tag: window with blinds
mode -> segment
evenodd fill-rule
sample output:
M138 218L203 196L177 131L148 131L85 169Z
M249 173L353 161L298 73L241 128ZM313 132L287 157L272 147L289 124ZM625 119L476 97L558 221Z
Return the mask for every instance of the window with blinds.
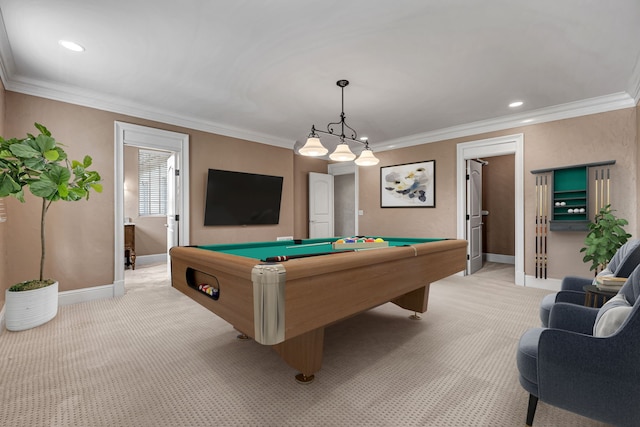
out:
M167 191L167 160L171 155L170 153L158 151L139 149L138 154L139 202L139 216L166 215Z

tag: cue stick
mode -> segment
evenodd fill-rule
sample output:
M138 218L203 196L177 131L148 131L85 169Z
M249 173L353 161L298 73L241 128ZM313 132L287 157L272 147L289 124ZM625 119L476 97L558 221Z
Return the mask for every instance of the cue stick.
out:
M539 178L540 177L536 176L536 192L535 215L535 242L536 246L535 253L535 277L538 278L539 256L539 224L538 220L539 216Z
M536 280L538 277L538 177L536 174Z
M601 202L603 208L605 206L604 189L604 169L602 169L601 172Z
M607 205L610 205L610 170L611 169L607 168Z
M305 244L300 244L292 246L287 246L286 249L297 248L307 247L324 245L329 245L332 243L330 242L321 242L317 243Z
M544 238L543 236L544 232L543 220L544 190L544 185L543 176L540 176L540 190L539 213L539 226L540 230L539 234L540 238L540 243L539 266L539 277L542 278L544 258L544 246L543 248Z
M548 185L547 180L548 176L545 174L544 181L544 198L543 202L544 212L544 230L543 234L544 238L544 248L543 252L544 256L543 264L544 268L544 279L547 279L547 245L548 223Z
M282 256L274 256L265 258L260 262L281 262L293 259L303 258L310 257L327 255L348 252L353 252L356 250L339 250L341 251L332 252L314 253L294 255Z
M599 210L598 199L598 171L596 168L595 173L595 204L594 215L598 215L597 214Z

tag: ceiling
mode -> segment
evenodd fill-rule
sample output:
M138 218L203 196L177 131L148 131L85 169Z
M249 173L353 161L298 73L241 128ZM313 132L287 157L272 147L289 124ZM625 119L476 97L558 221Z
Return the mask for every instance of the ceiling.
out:
M636 0L537 0L375 0L263 0L0 0L0 77L8 90L59 100L288 148L298 147L305 140L312 124L324 131L328 123L340 120L341 94L336 80L349 79L350 85L344 89L344 110L348 124L368 138L376 151L517 126L527 119L532 123L634 106L640 97L640 2ZM73 40L87 49L81 53L70 52L58 44L59 39ZM514 110L507 105L516 99L525 103ZM320 136L327 146L338 138Z

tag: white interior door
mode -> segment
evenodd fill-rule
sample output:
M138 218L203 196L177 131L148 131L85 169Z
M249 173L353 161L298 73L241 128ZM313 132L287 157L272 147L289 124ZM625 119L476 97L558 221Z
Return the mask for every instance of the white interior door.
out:
M167 256L170 249L178 244L178 233L177 220L179 213L176 207L176 190L178 187L176 184L177 179L179 178L176 173L176 156L174 152L167 160L167 177L166 212L167 218L166 218L167 246Z
M332 175L309 172L309 238L325 238L334 236L334 179Z
M467 274L472 274L482 268L483 261L482 244L482 163L475 160L467 160L467 229L468 251Z

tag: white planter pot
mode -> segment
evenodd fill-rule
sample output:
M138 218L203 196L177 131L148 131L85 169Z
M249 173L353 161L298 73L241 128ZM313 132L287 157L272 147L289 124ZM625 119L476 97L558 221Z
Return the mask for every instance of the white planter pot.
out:
M43 288L28 291L12 292L6 289L5 298L5 321L6 329L13 331L19 331L29 329L43 324L51 320L56 316L58 309L58 281L53 284Z

